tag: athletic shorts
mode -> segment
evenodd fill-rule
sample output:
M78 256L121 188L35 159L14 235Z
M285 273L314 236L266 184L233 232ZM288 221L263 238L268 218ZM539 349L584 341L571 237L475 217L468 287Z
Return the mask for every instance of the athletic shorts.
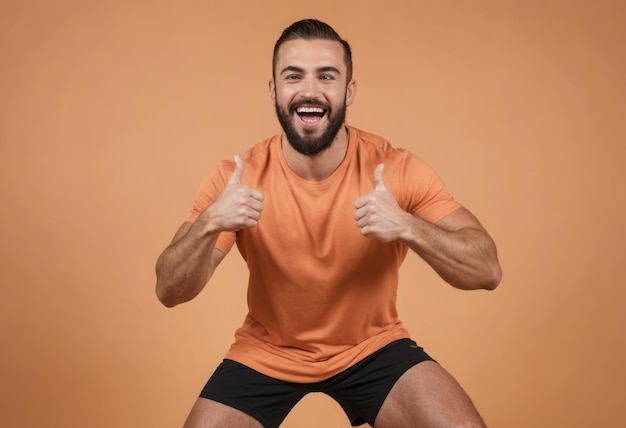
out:
M200 396L235 408L255 418L266 428L277 428L296 404L307 394L313 392L322 392L336 400L344 410L353 427L367 423L373 426L377 415L385 399L396 382L409 368L423 361L435 361L411 339L401 339L386 346L342 372L323 381L312 383L291 383L269 377L232 360L225 360L220 364L203 389Z

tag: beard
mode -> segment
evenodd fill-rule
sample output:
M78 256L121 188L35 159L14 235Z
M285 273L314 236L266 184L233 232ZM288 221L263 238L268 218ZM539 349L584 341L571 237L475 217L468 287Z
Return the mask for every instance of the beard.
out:
M327 150L331 145L345 121L346 113L347 109L344 96L344 101L338 111L334 114L328 104L313 100L304 100L290 105L287 110L280 107L278 103L275 104L276 114L290 145L299 153L303 155L313 157ZM328 116L329 122L326 128L320 136L316 138L312 133L305 130L304 136L299 134L292 122L293 115L298 107L302 105L317 106L324 108Z

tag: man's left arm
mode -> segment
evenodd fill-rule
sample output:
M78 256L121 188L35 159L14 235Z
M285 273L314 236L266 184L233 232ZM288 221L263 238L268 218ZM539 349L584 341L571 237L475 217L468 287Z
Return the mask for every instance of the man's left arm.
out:
M494 241L473 214L462 206L435 223L431 223L402 209L398 204L392 193L386 187L383 178L383 166L381 163L374 172L374 191L357 199L355 203L356 210L355 217L363 235L385 242L401 241L418 254L447 282L456 288L469 290L480 289L494 290L500 282L502 274Z
M495 243L473 214L462 206L434 224L408 213L407 224L407 230L399 239L421 256L447 282L457 288L470 290L477 289L494 290L500 282L502 274L500 265L498 261Z

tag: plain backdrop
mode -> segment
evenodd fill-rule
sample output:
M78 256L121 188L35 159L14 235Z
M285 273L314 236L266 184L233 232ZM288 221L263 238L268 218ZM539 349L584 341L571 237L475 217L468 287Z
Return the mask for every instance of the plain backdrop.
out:
M245 314L246 267L236 250L228 256L209 286L193 301L170 310L161 306L154 295L154 263L188 213L195 193L205 176L219 162L280 131L268 94L273 44L284 27L301 18L314 17L327 21L353 45L357 99L348 112L348 122L412 150L437 170L454 196L478 216L497 242L505 277L496 292L461 292L448 286L416 255L410 253L401 271L399 311L414 338L462 383L491 427L625 427L626 413L623 406L626 306L624 239L626 110L626 14L621 1L315 1L88 1L1 0L0 5L0 425L6 427L163 428L181 426L201 387L223 356ZM282 425L287 428L350 426L338 405L323 395L307 395Z

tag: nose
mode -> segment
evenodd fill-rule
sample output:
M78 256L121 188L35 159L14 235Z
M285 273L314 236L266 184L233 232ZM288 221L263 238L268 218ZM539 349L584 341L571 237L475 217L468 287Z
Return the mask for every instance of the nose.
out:
M314 98L319 98L320 93L319 90L318 81L315 77L311 76L307 76L303 81L302 95L307 98L316 99Z

